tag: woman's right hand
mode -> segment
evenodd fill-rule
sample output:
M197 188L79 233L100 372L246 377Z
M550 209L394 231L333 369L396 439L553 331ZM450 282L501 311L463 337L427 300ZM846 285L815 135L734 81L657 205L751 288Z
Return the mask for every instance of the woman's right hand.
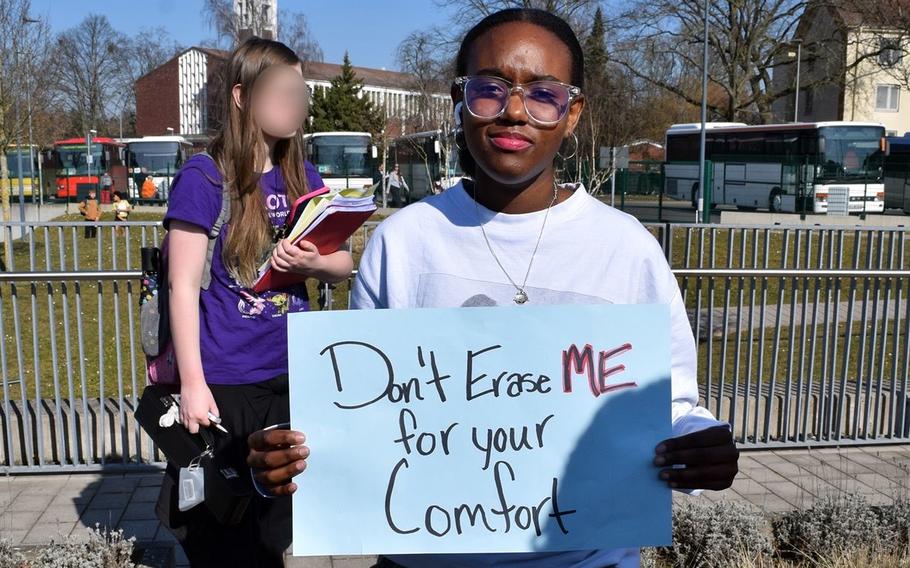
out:
M297 485L291 479L305 470L310 452L309 448L303 445L306 439L304 433L282 429L270 429L253 432L248 439L249 452L247 464L255 470L254 474L260 486L277 496L290 495L296 491Z
M208 416L210 412L215 416L220 416L218 409L210 389L204 381L181 384L180 415L181 424L192 434L198 433L200 426L207 427L211 424Z

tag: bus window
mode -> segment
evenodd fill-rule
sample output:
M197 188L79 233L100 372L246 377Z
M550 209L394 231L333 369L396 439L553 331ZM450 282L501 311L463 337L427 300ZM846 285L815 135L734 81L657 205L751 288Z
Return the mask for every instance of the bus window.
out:
M326 137L314 137L309 148L309 158L323 177L369 177L373 174L370 165L370 155L369 138L349 136L328 136Z
M66 174L71 176L88 174L87 151L85 145L68 145L64 146L59 146L57 150L61 166L66 170ZM93 173L97 173L102 153L102 146L99 144L93 144L92 149L92 154L94 158L92 166Z
M369 133L343 132L310 133L304 136L307 158L316 168L320 176L330 189L359 188L373 185L374 166L372 157L374 147Z
M668 135L667 146L667 150L668 160L679 161L699 161L699 155L700 134L696 135L690 134Z
M783 134L777 133L767 135L765 143L765 152L770 155L777 156L781 156L786 155L784 138Z
M30 164L29 153L27 149L20 151L15 149L11 149L6 151L7 161L7 166L10 179L20 177L19 166L20 161L19 157L21 153L22 174L22 178L37 177L38 168L37 163L37 152L32 151L31 166Z
M843 179L871 177L875 179L880 177L883 154L881 150L881 129L874 127L865 128L829 126L820 128L819 132L824 145L821 161L824 175Z
M141 173L157 176L173 175L182 164L180 143L176 142L157 141L149 142L141 141L131 142L128 150L129 164L131 168L140 168Z

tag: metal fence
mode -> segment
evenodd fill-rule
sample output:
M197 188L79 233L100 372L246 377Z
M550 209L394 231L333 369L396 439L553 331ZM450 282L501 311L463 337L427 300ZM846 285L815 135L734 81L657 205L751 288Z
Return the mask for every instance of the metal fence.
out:
M717 416L732 423L738 442L744 447L868 444L910 442L910 367L910 230L892 229L651 224L647 226L660 242L680 284L698 348L698 373L703 402ZM137 425L132 415L145 381L144 359L137 339L140 247L158 244L164 233L159 222L98 223L97 239L84 238L84 222L27 223L25 237L19 240L20 223L0 223L3 234L0 279L0 366L3 399L0 420L0 470L12 472L114 468L161 467L162 457ZM314 305L321 291L323 309L345 309L351 284L347 281L334 288L311 289ZM376 224L368 224L351 239L354 252L361 250Z

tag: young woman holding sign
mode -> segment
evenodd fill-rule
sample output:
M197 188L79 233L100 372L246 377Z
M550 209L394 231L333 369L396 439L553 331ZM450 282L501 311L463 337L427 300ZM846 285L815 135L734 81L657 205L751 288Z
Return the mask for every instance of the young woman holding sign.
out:
M467 33L459 49L451 94L460 130L457 140L467 180L445 192L406 208L383 223L372 236L362 258L352 297L353 309L576 303L667 303L671 311L672 418L674 436L655 448L655 474L676 489L726 489L737 473L738 454L728 425L716 421L706 408L698 407L695 344L678 285L655 238L634 218L597 201L579 184L557 184L554 175L554 161L562 145L574 146L574 132L584 107L582 49L570 26L545 10L511 9L488 16ZM379 566L434 567L474 566L571 567L639 566L639 554L636 548L548 553L412 555L380 558ZM278 496L296 491L292 477L304 470L309 450L304 445L304 434L282 429L252 434L248 464L259 470L256 478Z

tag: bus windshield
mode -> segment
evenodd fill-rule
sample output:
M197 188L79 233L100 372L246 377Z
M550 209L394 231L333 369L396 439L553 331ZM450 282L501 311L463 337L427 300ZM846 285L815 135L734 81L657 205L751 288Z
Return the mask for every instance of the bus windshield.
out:
M308 157L317 169L322 178L371 177L372 173L370 162L370 138L366 136L322 136L314 135L310 140L308 151Z
M60 162L60 166L66 175L84 175L88 174L87 153L86 145L67 145L56 147ZM92 148L93 161L92 168L93 173L99 173L103 168L101 163L102 159L102 145L93 143Z
M29 165L30 156L28 150L23 150L21 153L21 161L23 173L23 177L37 177L38 168L37 167L37 153L33 152L31 157L32 163L31 168ZM8 171L10 178L19 178L19 158L20 152L14 149L6 151Z
M179 142L133 142L128 144L128 163L130 168L140 168L141 173L158 176L174 174L180 166L179 159Z
M881 148L881 140L885 133L883 127L867 126L830 126L819 128L819 137L822 142L819 162L821 171L818 178L843 179L867 179L871 181L881 180L884 154Z

